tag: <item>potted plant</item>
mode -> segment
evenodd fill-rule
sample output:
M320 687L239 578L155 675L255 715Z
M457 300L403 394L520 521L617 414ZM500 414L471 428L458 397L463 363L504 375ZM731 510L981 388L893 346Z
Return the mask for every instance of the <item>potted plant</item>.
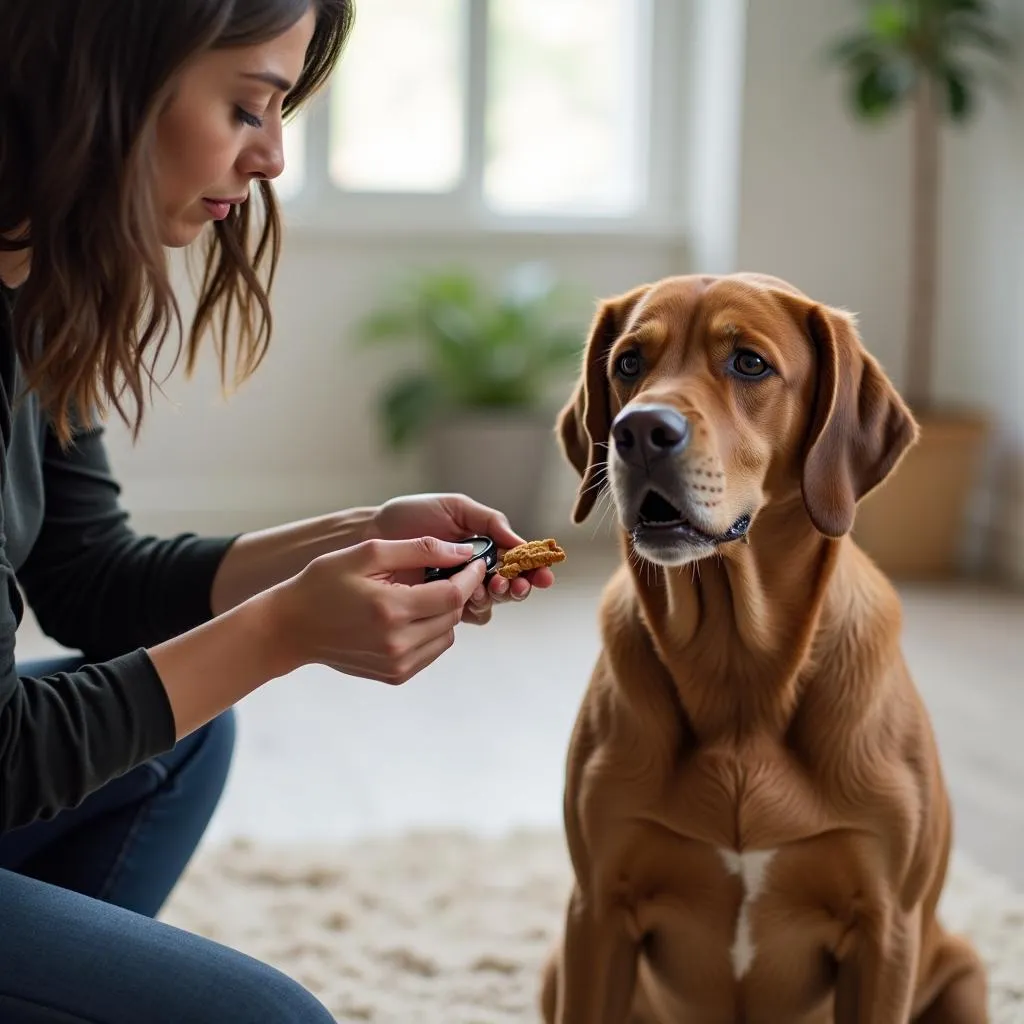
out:
M886 571L903 577L942 577L956 572L973 489L976 484L990 431L986 410L942 407L934 396L935 328L940 247L941 135L944 121L965 125L975 112L982 79L977 62L984 59L993 68L1010 53L988 0L864 0L862 26L837 42L829 56L849 74L851 109L865 122L878 122L909 106L912 122L911 288L905 354L904 395L921 426L921 437L888 483L866 499L858 513L854 536Z
M541 477L552 443L552 386L558 385L558 370L579 365L584 328L573 318L566 322L568 293L544 263L523 263L512 268L493 290L473 273L461 267L422 271L403 281L385 302L359 323L356 333L364 346L404 344L414 351L380 393L377 408L385 442L395 452L420 443L424 448L430 490L462 492L503 511L521 534L536 530Z

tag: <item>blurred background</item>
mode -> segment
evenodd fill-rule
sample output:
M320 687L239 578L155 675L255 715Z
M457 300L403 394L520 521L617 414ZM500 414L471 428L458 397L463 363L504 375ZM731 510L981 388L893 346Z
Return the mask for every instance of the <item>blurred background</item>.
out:
M288 167L280 184L289 230L274 299L276 326L271 356L256 378L226 402L220 396L213 353L194 383L172 378L137 448L115 427L111 441L136 515L163 530L183 517L205 529L256 525L438 484L436 426L446 419L449 445L462 415L512 424L543 423L531 472L539 530L563 530L575 479L557 459L539 460L554 410L565 398L577 366L570 342L581 342L597 299L668 274L743 269L778 273L818 299L858 312L865 342L934 429L904 473L921 504L896 491L866 541L878 550L893 527L914 574L984 573L1007 580L1024 580L1024 504L1020 454L1024 435L1024 205L1023 64L1013 55L998 63L970 44L944 53L967 95L960 120L950 115L944 80L937 87L934 133L916 131L910 66L890 59L873 78L835 55L836 46L887 27L861 0L362 0L345 57L328 95L288 128ZM1008 0L977 28L1016 40L1023 11ZM929 351L911 348L909 323L914 309L935 316ZM928 207L929 157L936 170L934 233L915 216L915 195ZM397 344L368 345L366 335L391 323ZM914 280L935 261L934 304ZM520 307L513 316L499 304L510 290ZM395 430L414 442L392 447Z
M503 507L524 534L558 537L570 554L555 590L499 610L487 630L465 630L448 656L399 692L313 668L272 684L242 703L239 757L219 833L349 834L430 822L500 828L519 823L559 824L563 757L576 708L597 651L596 603L617 553L607 523L569 524L577 479L553 446L553 414L569 394L595 301L667 274L753 270L784 276L816 299L857 312L866 344L913 403L925 429L921 446L862 512L857 536L898 581L906 600L907 655L936 722L957 804L961 841L986 863L1024 881L1017 845L1024 828L1024 761L1015 728L1024 715L1024 164L1024 9L1010 0L975 18L972 5L930 0L945 40L932 92L916 91L920 70L905 47L904 3L814 0L360 0L348 50L330 92L288 129L288 169L280 184L288 230L274 297L275 341L259 374L228 399L221 397L213 352L190 383L175 374L134 447L118 423L110 424L111 452L138 527L160 531L240 531L420 490L459 488Z

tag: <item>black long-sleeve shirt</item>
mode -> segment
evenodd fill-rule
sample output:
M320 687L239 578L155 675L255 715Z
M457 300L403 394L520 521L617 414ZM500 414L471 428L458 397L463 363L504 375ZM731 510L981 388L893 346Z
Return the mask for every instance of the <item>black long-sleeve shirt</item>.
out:
M174 721L167 695L145 648L189 630L211 617L210 596L214 574L233 538L201 538L189 534L167 539L138 536L119 503L120 489L111 472L99 427L79 432L72 447L62 450L34 394L21 394L22 375L12 335L15 292L0 286L0 697L0 833L76 805L95 788L174 745ZM89 665L79 671L40 678L18 677L15 660L15 634L24 613L22 590L45 633L62 645L81 651Z

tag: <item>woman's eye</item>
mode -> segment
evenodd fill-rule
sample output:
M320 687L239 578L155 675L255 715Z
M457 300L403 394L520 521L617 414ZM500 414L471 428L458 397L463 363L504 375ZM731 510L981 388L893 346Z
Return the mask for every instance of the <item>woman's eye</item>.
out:
M628 351L620 356L616 362L616 372L619 377L626 379L631 379L637 377L640 373L642 369L642 361L638 353L632 351Z
M731 365L734 371L741 376L749 378L759 378L768 374L772 370L764 358L754 352L747 350L740 350L734 354Z
M259 129L263 127L263 119L257 115L253 114L240 106L236 108L238 120L249 127Z

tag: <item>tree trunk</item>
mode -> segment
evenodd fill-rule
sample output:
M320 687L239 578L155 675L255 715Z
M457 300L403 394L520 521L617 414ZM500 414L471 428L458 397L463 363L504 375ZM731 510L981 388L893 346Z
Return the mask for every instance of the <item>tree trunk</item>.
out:
M932 402L937 284L939 264L940 166L940 123L936 82L928 73L921 73L913 103L913 150L911 262L911 284L904 392L908 402L916 412L926 411Z

